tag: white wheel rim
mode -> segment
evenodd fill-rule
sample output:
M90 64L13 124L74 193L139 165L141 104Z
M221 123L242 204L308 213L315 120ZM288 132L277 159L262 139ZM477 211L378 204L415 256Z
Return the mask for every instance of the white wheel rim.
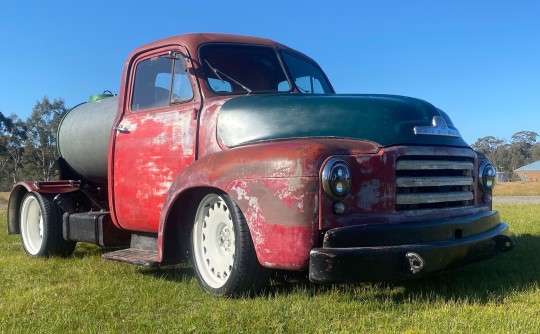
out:
M40 251L43 241L43 218L40 206L37 198L33 196L28 196L23 202L21 208L21 214L20 218L21 224L21 234L24 245L28 253L35 256Z
M192 238L195 264L202 279L212 288L220 288L226 283L229 278L233 268L235 252L235 238L233 221L229 207L221 197L214 194L206 196L201 202L197 211Z

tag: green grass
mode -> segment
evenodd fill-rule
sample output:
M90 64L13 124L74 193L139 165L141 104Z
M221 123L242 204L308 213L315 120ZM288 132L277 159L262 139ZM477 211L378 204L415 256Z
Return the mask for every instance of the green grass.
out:
M435 276L402 283L325 286L310 284L305 278L275 279L265 293L253 298L228 299L211 297L199 287L189 268L181 266L151 270L100 260L102 249L92 246L79 244L73 257L68 259L36 259L26 256L20 245L19 236L0 235L0 333L9 333L279 333L540 333L540 205L498 205L502 219L509 223L518 243L513 251L491 260ZM6 231L5 215L4 211L0 216L0 231Z

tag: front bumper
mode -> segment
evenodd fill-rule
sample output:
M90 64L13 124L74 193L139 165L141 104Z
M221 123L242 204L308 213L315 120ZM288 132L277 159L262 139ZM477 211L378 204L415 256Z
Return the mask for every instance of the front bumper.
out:
M325 233L323 247L312 249L310 254L309 277L312 282L321 283L366 282L403 280L421 276L493 257L514 247L515 242L508 234L508 225L500 222L497 210L467 216L415 223L369 224L331 229Z

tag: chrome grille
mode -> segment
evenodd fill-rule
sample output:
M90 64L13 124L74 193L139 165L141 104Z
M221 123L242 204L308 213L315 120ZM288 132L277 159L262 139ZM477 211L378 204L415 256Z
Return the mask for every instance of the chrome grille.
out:
M396 162L396 210L414 210L469 206L473 205L474 194L473 189L474 182L473 175L474 163L472 159L456 157L401 157Z

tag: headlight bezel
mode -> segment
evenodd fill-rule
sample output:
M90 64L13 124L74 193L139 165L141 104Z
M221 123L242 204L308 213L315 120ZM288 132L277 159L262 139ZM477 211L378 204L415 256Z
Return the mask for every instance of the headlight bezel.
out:
M342 158L330 158L325 164L322 171L322 184L324 192L331 198L335 200L344 198L349 194L352 187L352 174L349 166ZM342 190L339 191L340 186Z
M496 169L493 165L493 164L488 161L483 161L479 168L479 181L480 185L484 191L491 191L495 187L496 181Z

